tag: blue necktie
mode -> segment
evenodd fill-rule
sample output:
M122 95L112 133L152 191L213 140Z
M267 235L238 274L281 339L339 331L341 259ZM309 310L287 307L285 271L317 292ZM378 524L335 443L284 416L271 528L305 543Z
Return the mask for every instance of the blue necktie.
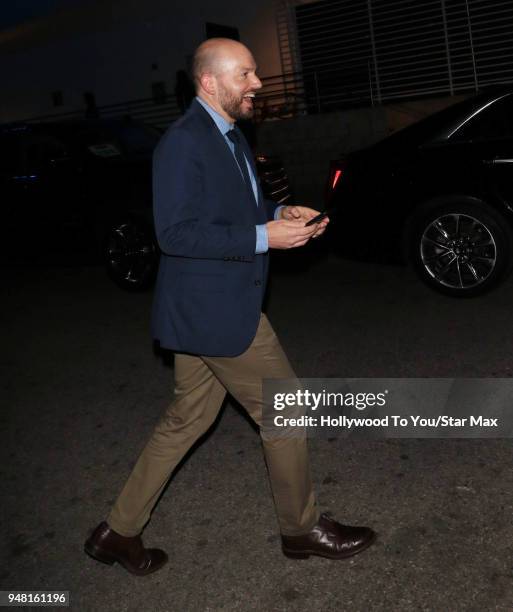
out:
M253 189L248 171L246 160L243 153L241 142L241 136L238 130L236 128L227 132L226 136L229 138L234 145L234 154L237 162L242 173L243 179L250 194L254 202L255 198Z

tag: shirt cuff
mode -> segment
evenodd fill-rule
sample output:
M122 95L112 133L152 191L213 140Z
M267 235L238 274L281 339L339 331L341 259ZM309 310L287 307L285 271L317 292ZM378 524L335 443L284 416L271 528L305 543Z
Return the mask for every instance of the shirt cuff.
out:
M281 217L281 211L284 207L285 209L285 205L280 205L275 209L274 216L274 220L279 220Z
M256 246L255 253L260 254L264 253L268 251L268 238L267 229L265 223L260 225L256 225Z

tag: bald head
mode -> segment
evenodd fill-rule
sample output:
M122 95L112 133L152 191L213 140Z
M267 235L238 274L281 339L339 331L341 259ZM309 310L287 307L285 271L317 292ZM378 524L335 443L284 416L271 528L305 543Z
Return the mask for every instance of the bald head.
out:
M242 44L235 40L224 38L211 38L199 45L194 54L193 61L193 77L198 91L202 75L207 73L218 76L231 67L239 59L241 55L251 55L250 51Z
M256 74L256 66L254 58L247 47L236 41L224 38L212 38L202 43L196 50L193 60L193 74L195 82L197 95L213 109L230 122L240 119L248 119L253 115L255 92L263 86Z

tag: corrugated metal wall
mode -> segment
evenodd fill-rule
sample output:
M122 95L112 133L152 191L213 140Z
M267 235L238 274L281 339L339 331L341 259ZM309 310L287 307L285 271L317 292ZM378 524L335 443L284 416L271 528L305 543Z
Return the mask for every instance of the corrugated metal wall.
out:
M303 72L306 100L309 107L327 110L384 101L465 92L495 83L513 82L513 2L509 0L323 0L307 3L291 0L279 2L278 17L282 57L287 58L286 67Z

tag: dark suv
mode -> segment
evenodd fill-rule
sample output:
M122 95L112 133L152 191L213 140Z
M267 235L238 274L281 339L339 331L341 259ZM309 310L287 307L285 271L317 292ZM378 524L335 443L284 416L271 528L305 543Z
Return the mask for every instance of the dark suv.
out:
M1 246L4 256L11 260L57 259L61 261L104 260L113 279L125 286L141 287L152 281L157 261L157 253L152 233L151 198L151 154L160 136L158 131L136 122L115 120L91 120L41 124L7 126L0 128L0 192L3 205Z
M151 284L155 276L159 255L153 228L151 174L152 153L161 135L158 130L133 120L106 119L0 126L0 195L3 209L0 238L3 261L52 259L61 262L102 260L114 282L127 289L141 289ZM287 177L279 161L258 154L256 163L265 196L285 203L290 196Z

